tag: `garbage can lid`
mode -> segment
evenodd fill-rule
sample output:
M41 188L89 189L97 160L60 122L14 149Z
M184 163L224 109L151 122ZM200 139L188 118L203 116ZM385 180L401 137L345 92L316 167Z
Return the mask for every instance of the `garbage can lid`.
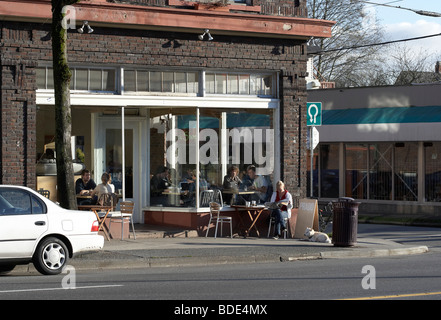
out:
M349 197L341 197L337 200L341 201L352 202L355 200L353 198Z

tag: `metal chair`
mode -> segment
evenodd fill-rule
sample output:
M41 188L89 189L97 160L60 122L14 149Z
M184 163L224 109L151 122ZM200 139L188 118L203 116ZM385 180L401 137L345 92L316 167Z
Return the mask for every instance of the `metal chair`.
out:
M268 231L267 238L271 237L270 236L271 227L273 224L273 231L274 233L275 225L275 217L271 216L270 219ZM290 229L289 224L289 218L284 218L284 219L286 223L287 227L284 231L283 229L284 237L284 239L287 239L287 233L289 238Z
M209 230L212 222L216 221L216 226L214 238L218 237L217 236L218 226L220 222L221 226L221 237L223 232L223 228L222 228L224 223L229 223L230 225L230 237L233 238L232 227L232 217L228 216L221 216L220 213L221 209L221 205L218 203L214 202L210 202L209 204L210 208L210 219L207 226L206 238L208 235Z
M129 218L132 226L132 230L134 238L136 241L136 236L133 219L134 203L130 201L123 201L121 202L120 203L120 211L111 212L109 215L110 217L109 228L110 230L110 226L113 219L121 220L121 240L123 240L124 236L124 220L128 218Z

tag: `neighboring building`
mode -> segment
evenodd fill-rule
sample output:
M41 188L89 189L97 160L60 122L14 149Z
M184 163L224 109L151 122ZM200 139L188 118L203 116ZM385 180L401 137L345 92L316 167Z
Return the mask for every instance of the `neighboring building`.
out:
M395 82L395 86L396 85L421 84L434 83L441 83L441 74L440 70L441 66L441 61L437 61L435 68L435 72L431 72L409 71L402 71L397 78Z
M323 202L343 196L352 197L362 202L360 213L379 213L387 215L402 214L441 215L441 83L417 85L315 90L308 91L308 101L323 102L323 125L317 128L320 134L320 144L314 151L314 195Z
M91 170L96 182L104 171L110 172L116 188L121 190L122 156L125 152L126 198L135 200L136 206L135 221L193 226L198 214L208 209L199 207L198 191L193 199L174 195L190 187L180 183L192 170L204 184L196 184L196 191L219 188L229 166L238 165L242 171L251 162L274 182L283 178L289 190L298 198L306 196L306 64L307 60L306 41L312 37L330 37L333 22L307 19L306 0L232 1L224 4L205 4L201 1L165 0L83 0L75 6L76 29L88 20L81 34L74 29L68 32L68 59L73 74L71 86L72 129L75 157ZM1 102L0 183L24 185L34 188L55 188L48 159L42 167L43 176L37 176L36 162L43 163L44 151L55 135L51 39L51 0L1 0L0 5L1 29ZM176 189L169 189L167 194L155 189L155 179L161 177L164 165ZM122 111L125 119L125 150L122 150Z

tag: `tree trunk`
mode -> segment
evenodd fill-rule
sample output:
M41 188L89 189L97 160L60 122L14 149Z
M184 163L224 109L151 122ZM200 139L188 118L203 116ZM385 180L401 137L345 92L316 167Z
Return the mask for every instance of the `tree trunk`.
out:
M56 130L55 134L56 156L58 197L58 201L62 207L69 209L77 209L76 195L74 181L74 174L72 162L71 141L71 116L70 95L69 84L70 86L71 74L67 60L67 30L62 27L63 14L62 10L65 5L70 5L80 1L78 0L52 0L52 42L53 64L54 80L55 102L55 114Z

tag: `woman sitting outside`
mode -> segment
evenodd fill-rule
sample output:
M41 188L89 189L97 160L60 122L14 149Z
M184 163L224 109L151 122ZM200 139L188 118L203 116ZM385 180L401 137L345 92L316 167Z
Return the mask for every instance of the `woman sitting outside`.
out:
M271 209L272 211L272 215L275 219L275 232L274 239L278 239L283 231L288 228L285 219L291 217L291 210L293 206L293 200L291 194L285 189L285 185L282 181L278 181L276 185L276 191L272 193L271 202L276 202L280 208L275 209Z

